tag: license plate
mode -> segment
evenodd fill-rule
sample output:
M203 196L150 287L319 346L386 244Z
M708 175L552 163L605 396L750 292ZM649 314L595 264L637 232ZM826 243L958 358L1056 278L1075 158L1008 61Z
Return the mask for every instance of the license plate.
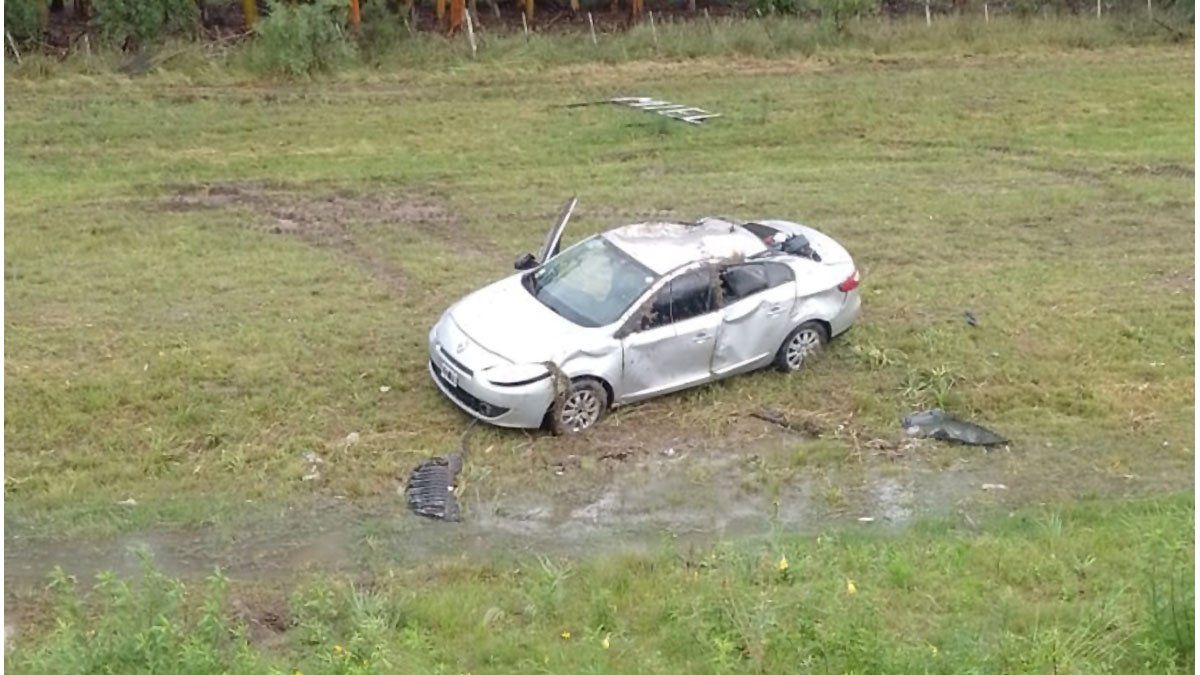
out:
M450 386L457 387L458 385L458 374L445 364L439 364L438 366L440 374L443 378Z

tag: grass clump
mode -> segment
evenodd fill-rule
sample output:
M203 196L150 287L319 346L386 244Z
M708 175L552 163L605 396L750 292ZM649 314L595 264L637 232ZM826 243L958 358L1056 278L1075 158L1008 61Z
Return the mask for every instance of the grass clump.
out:
M20 655L6 659L6 671L15 672L68 674L170 672L190 675L263 672L260 659L227 614L227 579L217 572L209 577L197 603L192 603L183 582L164 576L144 557L141 578L137 584L108 573L99 575L86 603L76 581L59 570L52 575L48 588L52 598L54 626L39 642Z
M354 45L343 28L346 20L347 4L334 0L319 0L313 3L289 4L271 1L269 15L255 26L256 39L252 46L250 62L255 69L264 73L297 77L305 77L330 70L349 61L355 54Z
M199 5L192 0L94 0L97 17L102 32L106 39L117 45L146 46L167 35L194 35L198 29Z

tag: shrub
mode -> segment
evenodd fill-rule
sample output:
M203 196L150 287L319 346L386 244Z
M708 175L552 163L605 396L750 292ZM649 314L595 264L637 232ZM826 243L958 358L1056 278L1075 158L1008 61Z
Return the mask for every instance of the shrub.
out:
M4 19L5 29L12 35L14 40L21 42L26 42L39 36L41 32L41 17L37 2L33 0L8 0L4 5Z
M364 0L361 5L362 24L358 38L358 45L365 60L370 63L378 65L384 55L407 37L407 28L408 18L396 12L386 0Z
M256 39L254 64L261 70L295 77L307 76L320 71L326 71L354 55L354 49L343 28L347 19L348 5L340 0L318 0L312 4L286 5L271 0L269 15L255 26Z
M198 25L199 9L195 0L96 0L95 7L99 24L105 39L120 43L132 39L138 44L148 43L166 34L195 34Z

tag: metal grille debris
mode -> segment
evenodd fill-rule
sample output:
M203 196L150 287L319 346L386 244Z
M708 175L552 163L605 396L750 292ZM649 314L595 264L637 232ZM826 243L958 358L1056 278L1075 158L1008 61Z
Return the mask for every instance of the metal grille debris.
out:
M462 436L459 452L451 453L445 456L434 457L426 460L412 470L405 488L405 494L409 509L419 516L447 521L456 522L460 521L460 509L456 496L458 475L468 454L468 439L476 423L474 419Z
M707 119L720 117L720 113L713 113L700 108L675 103L650 97L617 97L609 100L610 103L655 113L663 116L697 125Z

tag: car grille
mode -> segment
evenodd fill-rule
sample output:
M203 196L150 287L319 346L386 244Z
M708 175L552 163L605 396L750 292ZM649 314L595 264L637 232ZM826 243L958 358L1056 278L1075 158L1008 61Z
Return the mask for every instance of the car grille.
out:
M436 364L430 361L431 371L437 380L456 400L484 417L495 418L509 411L509 409L488 403L479 399L460 387L452 384L444 378Z

